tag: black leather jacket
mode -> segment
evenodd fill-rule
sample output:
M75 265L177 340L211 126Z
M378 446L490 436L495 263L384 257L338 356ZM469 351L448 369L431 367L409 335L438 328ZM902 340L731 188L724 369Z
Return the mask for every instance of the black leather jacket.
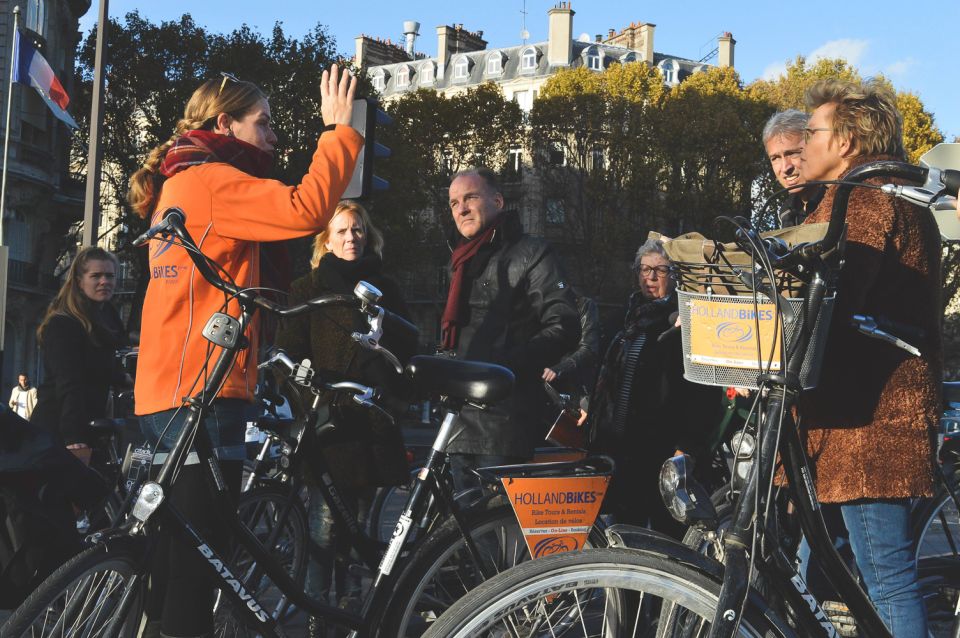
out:
M559 363L551 367L558 376L556 384L561 389L571 393L581 400L581 407L586 408L586 398L594 387L600 356L601 330L598 306L590 297L578 296L576 300L579 312L581 335L577 349L564 356Z
M462 432L454 438L449 447L450 452L528 456L543 439L546 429L544 407L546 401L541 379L543 369L557 363L564 354L576 348L580 335L580 325L575 300L558 260L547 241L524 234L517 212L502 212L505 217L493 238L467 266L465 285L469 286L469 321L461 328L456 350L450 354L460 359L493 362L510 368L516 375L514 398L482 411L467 406L461 413Z

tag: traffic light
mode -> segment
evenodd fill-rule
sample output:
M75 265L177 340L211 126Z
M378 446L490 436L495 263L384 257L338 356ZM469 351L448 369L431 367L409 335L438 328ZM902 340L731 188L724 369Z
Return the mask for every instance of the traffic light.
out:
M391 154L390 149L376 142L376 130L378 126L387 126L392 124L393 120L384 111L380 110L377 100L373 98L361 98L354 101L352 115L351 126L364 136L365 142L357 162L356 167L350 182L343 196L346 199L357 199L369 197L372 190L385 190L390 186L387 181L374 175L374 158L388 158Z

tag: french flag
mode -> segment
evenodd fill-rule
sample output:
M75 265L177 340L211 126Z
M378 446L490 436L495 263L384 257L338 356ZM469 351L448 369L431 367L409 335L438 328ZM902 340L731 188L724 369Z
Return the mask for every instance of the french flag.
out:
M19 28L14 33L13 62L13 81L32 86L40 95L47 104L55 116L73 129L79 129L78 125L66 110L69 103L69 97L48 63L37 50L29 38L22 37Z

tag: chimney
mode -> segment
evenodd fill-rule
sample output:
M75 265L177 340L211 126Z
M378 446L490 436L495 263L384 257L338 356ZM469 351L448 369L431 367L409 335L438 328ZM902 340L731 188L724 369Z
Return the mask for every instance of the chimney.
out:
M362 35L355 37L355 52L354 63L357 68L363 68L365 62L364 57L365 47L364 45L366 37Z
M403 26L403 30L406 41L405 49L408 55L411 59L415 59L415 41L419 34L420 23L415 21L404 21Z
M641 52L642 60L650 64L654 64L654 30L656 25L651 23L645 23L639 26L640 35L637 49Z
M450 57L450 50L453 37L453 28L449 26L444 25L436 27L438 42L437 48L438 66L438 75L443 74Z
M718 38L718 67L734 67L734 55L736 42L730 32L726 32Z
M572 60L573 43L573 20L574 12L569 1L561 1L553 8L548 11L549 20L548 61L549 66L569 66Z

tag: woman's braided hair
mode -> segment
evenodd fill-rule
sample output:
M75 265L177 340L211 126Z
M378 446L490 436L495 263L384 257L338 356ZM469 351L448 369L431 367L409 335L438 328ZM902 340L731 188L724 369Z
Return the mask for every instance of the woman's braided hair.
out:
M208 80L195 90L185 108L183 117L177 122L173 135L165 142L150 151L142 167L131 176L128 201L135 212L142 218L148 218L154 211L165 178L159 171L166 154L179 137L193 130L212 130L220 113L225 113L236 119L242 118L261 100L266 98L265 93L253 83L226 77Z

